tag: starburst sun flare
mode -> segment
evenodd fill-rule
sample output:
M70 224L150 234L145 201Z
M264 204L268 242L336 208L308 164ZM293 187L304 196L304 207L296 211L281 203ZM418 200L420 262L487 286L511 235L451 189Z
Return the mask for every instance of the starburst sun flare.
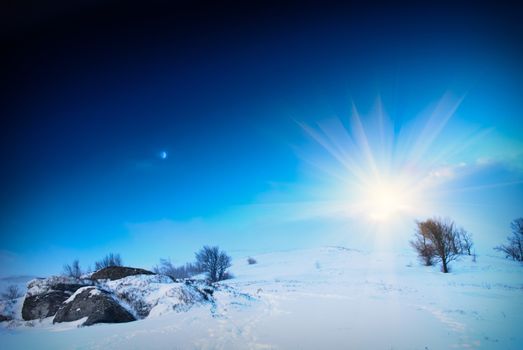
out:
M400 216L416 217L420 215L430 215L435 197L446 188L444 186L456 178L456 170L464 166L465 162L449 163L449 159L457 160L464 149L474 144L484 133L480 130L463 134L459 143L451 142L445 136L445 127L462 100L446 95L426 114L420 115L414 124L395 129L391 121L386 117L380 102L373 115L364 119L372 121L364 125L357 110L353 108L352 118L346 123L338 118L318 123L316 127L300 124L306 133L330 155L331 161L327 162L323 159L311 161L334 181L335 195L337 199L343 193L344 211L346 215L383 223Z

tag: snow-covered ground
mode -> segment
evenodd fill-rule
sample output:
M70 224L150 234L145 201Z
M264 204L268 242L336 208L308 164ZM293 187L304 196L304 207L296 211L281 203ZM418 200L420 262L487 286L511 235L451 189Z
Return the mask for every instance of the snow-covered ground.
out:
M316 249L280 252L253 256L259 263L248 266L246 259L236 260L231 270L235 278L221 283L214 295L214 302L202 302L186 308L172 310L164 304L146 318L135 322L120 324L101 324L88 327L77 327L82 321L52 325L52 318L7 327L5 321L0 329L0 343L3 349L474 349L523 349L523 335L520 331L523 323L523 265L497 257L479 256L477 262L466 256L451 265L452 273L443 275L437 267L425 267L420 265L413 254L392 254L363 252L339 247L325 247ZM163 294L172 289L159 282L145 298L149 300L161 300Z

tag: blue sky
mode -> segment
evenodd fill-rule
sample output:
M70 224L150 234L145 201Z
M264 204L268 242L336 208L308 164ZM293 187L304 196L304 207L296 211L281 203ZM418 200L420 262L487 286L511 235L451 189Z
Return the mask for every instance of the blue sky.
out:
M98 12L71 12L15 30L9 40L5 84L9 86L4 113L11 120L2 133L3 186L0 247L1 275L59 273L62 265L78 257L84 267L108 252L120 252L126 264L148 267L169 255L176 264L190 260L202 244L217 244L236 255L324 244L345 244L372 248L380 225L329 208L355 204L350 190L345 196L344 175L350 185L352 175L303 128L317 129L333 120L345 127L336 131L354 136L350 123L355 105L373 148L380 139L374 124L377 104L386 111L394 157L405 157L424 127L443 120L434 107L446 98L461 102L420 161L427 175L437 171L447 177L441 185L415 195L433 204L427 212L399 216L386 240L391 249L407 249L414 219L429 215L450 216L474 234L479 254L487 254L508 235L510 220L522 215L523 174L522 69L521 26L509 8L432 5L387 7L299 5L291 3L287 6L258 5L257 11L239 8L215 13L211 4L204 15L189 5L181 10L174 7L145 12L139 25L129 20L140 12L136 9L122 13L106 4L110 20L96 17ZM453 150L429 166L426 161L445 148ZM182 13L175 24L161 13ZM336 180L324 170L333 168L343 178ZM92 19L101 19L100 27L92 25Z

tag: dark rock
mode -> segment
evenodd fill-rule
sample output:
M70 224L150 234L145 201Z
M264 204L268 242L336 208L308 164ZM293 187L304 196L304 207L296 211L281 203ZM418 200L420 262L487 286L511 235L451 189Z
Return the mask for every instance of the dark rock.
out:
M91 275L91 279L95 280L102 279L116 280L130 276L143 274L148 275L154 275L154 273L150 271L144 269L127 267L115 266L111 266L102 269L96 272Z
M8 321L12 320L12 317L10 316L8 316L0 314L0 322Z
M62 291L52 291L41 295L27 296L24 301L22 309L22 318L25 320L42 319L54 315L58 310L62 304L70 295Z
M22 319L27 320L40 319L52 316L58 311L64 301L68 299L77 289L93 283L88 280L81 280L73 278L60 276L55 276L45 279L35 279L28 284L28 291L24 300L22 311Z
M135 317L115 301L108 292L103 291L93 287L86 287L76 293L73 300L63 304L54 317L53 323L76 321L87 316L87 320L82 324L87 326L98 323L118 323L134 321Z
M52 286L52 289L56 291L68 292L71 294L70 295L77 291L78 289L87 285L89 285L92 283L85 283L79 284L81 283L75 284L71 284L59 283Z

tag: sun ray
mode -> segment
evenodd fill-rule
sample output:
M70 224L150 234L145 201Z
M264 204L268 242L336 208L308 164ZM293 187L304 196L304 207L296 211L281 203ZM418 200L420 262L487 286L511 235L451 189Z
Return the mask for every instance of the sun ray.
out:
M461 133L454 143L444 139L443 147L441 140L447 126L462 101L463 97L455 99L446 93L429 114L428 118L418 117L424 124L414 123L414 128L401 127L396 137L392 121L387 118L381 99L377 99L372 115L364 121L353 103L349 127L345 126L340 119L333 119L317 124L317 129L299 122L303 130L337 162L327 165L318 165L319 169L331 174L336 174L338 185L334 184L332 188L337 188L334 198L347 197L334 205L339 212L339 206L344 205L347 216L359 216L375 222L384 223L399 216L414 216L427 211L431 207L430 200L443 193L444 185L452 181L459 175L465 175L462 163L446 163L451 159L458 159L462 152L476 144L487 134L489 130L476 130ZM342 170L336 171L328 168L342 165Z
M463 96L456 101L452 101L449 95L445 94L429 117L419 135L415 143L411 149L411 153L409 156L409 163L416 163L420 161L422 157L426 156L427 152L431 147L459 106L463 100Z

